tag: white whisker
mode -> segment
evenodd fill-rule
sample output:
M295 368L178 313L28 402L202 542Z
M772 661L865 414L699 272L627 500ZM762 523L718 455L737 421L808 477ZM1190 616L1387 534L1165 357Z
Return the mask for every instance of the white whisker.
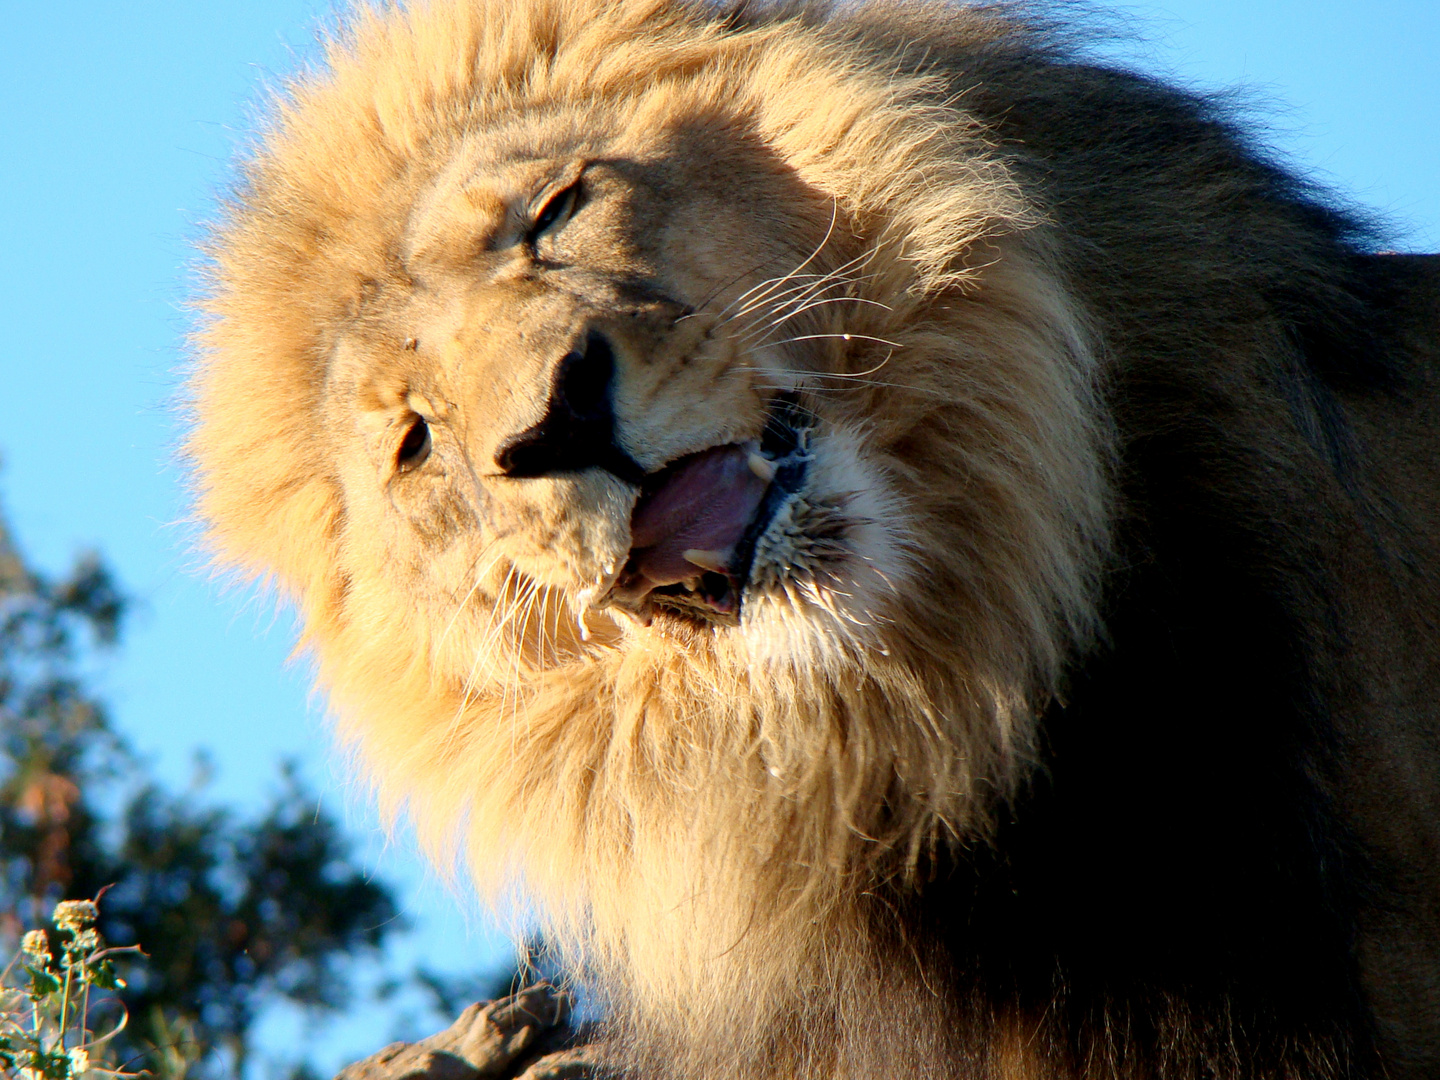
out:
M763 289L768 285L779 284L793 279L795 275L816 259L829 241L834 232L838 219L838 200L832 204L832 217L825 235L810 254L787 274L759 283L742 293L719 313L722 316L736 305L741 303L757 291ZM755 303L763 302L770 294L769 290L761 292L755 299Z
M903 344L878 337L864 334L840 332L836 333L819 333L793 336L770 344L777 346L802 341L828 339L868 341L887 345L894 349L903 348Z
M867 302L881 306L886 306L876 301L867 301L858 297L825 297L821 295L832 289L851 285L865 279L827 275L812 282L803 283L786 290L766 305L756 305L738 313L731 321L750 316L754 312L761 313L751 323L752 328L760 324L767 318L772 319L772 323L792 317L816 302L834 300L848 300L856 302ZM751 333L752 329L747 329L744 334ZM782 301L779 297L789 297Z
M458 706L447 731L447 738L457 730L472 699L482 659L489 655L489 644L497 625L495 618L496 610L491 611L491 626L487 633L486 639L476 647L473 660L462 690L462 700ZM513 565L508 567L497 594L497 605L502 601L510 587L516 572Z
M469 603L482 583L486 574L499 558L499 553L483 570L471 569L474 580L466 595L461 599L434 647L438 650L443 647L463 610ZM484 547L476 557L476 565L504 537L498 534Z
M812 309L831 304L846 303L875 306L891 310L888 305L863 298L862 297L828 297L806 301L804 305L775 319L767 325L749 330L736 338L747 348L757 348L769 343L765 339L790 320Z

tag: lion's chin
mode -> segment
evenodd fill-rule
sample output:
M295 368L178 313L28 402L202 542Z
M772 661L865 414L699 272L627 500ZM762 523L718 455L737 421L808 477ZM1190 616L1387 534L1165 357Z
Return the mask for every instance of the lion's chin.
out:
M679 458L645 478L631 521L632 545L626 564L602 603L617 608L647 626L659 615L702 624L732 624L738 622L758 549L786 502L803 489L810 461L807 446L808 425L792 401L778 402L760 439L719 445Z

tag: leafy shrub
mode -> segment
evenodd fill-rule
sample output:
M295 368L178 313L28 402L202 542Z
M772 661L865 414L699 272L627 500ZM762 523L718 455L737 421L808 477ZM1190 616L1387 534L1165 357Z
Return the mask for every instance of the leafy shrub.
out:
M72 1080L85 1076L123 1077L137 1075L107 1064L109 1044L125 1027L129 1015L113 996L91 1002L95 990L106 996L123 989L126 982L116 974L113 959L119 953L139 953L138 946L108 948L96 927L99 896L94 900L72 900L59 902L52 915L53 930L33 929L23 934L20 950L0 979L0 1066L7 1075L17 1075L24 1080ZM95 1031L91 1005L111 1005L109 1027L103 1034ZM52 949L52 941L59 944L58 959Z

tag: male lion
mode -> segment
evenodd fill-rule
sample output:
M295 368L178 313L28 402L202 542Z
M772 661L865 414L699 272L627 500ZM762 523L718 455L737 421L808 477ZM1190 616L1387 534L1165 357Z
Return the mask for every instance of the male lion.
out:
M1262 155L1212 101L1078 60L1060 38L1012 11L917 1L725 9L686 0L422 0L356 12L319 69L290 86L211 239L212 272L193 385L197 502L222 561L275 581L300 605L321 681L388 806L409 811L440 858L461 842L485 888L519 880L542 906L544 927L603 999L609 1062L636 1075L693 1079L910 1077L1415 1077L1440 1075L1440 476L1436 333L1440 275L1425 259L1366 255L1367 231Z

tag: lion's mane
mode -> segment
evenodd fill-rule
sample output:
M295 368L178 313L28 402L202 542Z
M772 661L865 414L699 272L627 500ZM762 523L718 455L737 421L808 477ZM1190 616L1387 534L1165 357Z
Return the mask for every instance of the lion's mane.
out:
M1117 1075L1146 1061L1168 1075L1343 1075L1366 1066L1370 1035L1352 954L1354 878L1315 870L1326 858L1356 865L1346 828L1330 828L1329 728L1311 699L1330 648L1304 626L1336 603L1316 577L1326 545L1291 502L1308 500L1339 521L1367 502L1335 388L1387 386L1354 253L1364 231L1261 158L1208 102L1072 61L1057 42L1003 11L919 5L720 13L667 0L440 0L356 13L327 47L324 66L287 86L210 243L211 268L194 378L196 501L219 560L293 597L343 731L390 808L409 812L442 862L460 838L485 888L523 880L560 944L604 991L632 1064L678 1076ZM408 223L482 132L539 152L569 114L695 141L690 163L746 186L752 164L705 160L704 132L741 130L831 216L822 236L855 301L816 330L849 334L813 395L832 457L875 481L846 504L852 544L869 558L840 588L804 579L746 610L745 631L651 633L598 627L516 556L475 564L470 590L457 596L426 584L442 543L397 547L393 530L348 494L366 476L330 396L354 341L379 342L382 298L408 287ZM1237 640L1280 634L1244 659L1206 639L1220 613L1173 630L1187 670L1227 662L1230 692L1252 688L1264 663L1282 660L1281 689L1256 692L1283 732L1256 739L1295 801L1249 798L1212 812L1223 837L1248 813L1267 840L1238 848L1244 868L1275 858L1293 891L1339 890L1295 917L1326 936L1316 987L1283 1001L1301 976L1250 979L1260 960L1214 975L1181 947L1173 968L1127 968L1132 945L1090 969L1067 952L1085 931L1026 919L996 905L1006 889L1048 919L1059 879L1028 869L1049 859L1088 889L1104 854L1085 861L1027 814L1064 816L1067 767L1091 774L1072 826L1114 827L1116 785L1152 791L1143 741L1183 766L1165 725L1200 726L1223 693L1173 705L1161 677L1182 661L1155 645L1192 570L1233 606ZM473 506L429 510L435 537L475 528ZM1111 703L1119 720L1084 753L1071 744ZM1216 937L1240 924L1228 892L1213 899ZM1141 675L1112 660L1127 641L1154 661ZM1237 783L1233 764L1205 749L1191 763ZM1204 831L1190 805L1171 836L1183 847ZM1157 803L1171 809L1202 789L1183 779ZM1157 855L1157 880L1177 885L1180 861ZM1121 846L1158 838L1131 823L1115 830ZM1197 549L1214 533L1213 570L1197 571ZM1093 930L1117 933L1118 904Z

